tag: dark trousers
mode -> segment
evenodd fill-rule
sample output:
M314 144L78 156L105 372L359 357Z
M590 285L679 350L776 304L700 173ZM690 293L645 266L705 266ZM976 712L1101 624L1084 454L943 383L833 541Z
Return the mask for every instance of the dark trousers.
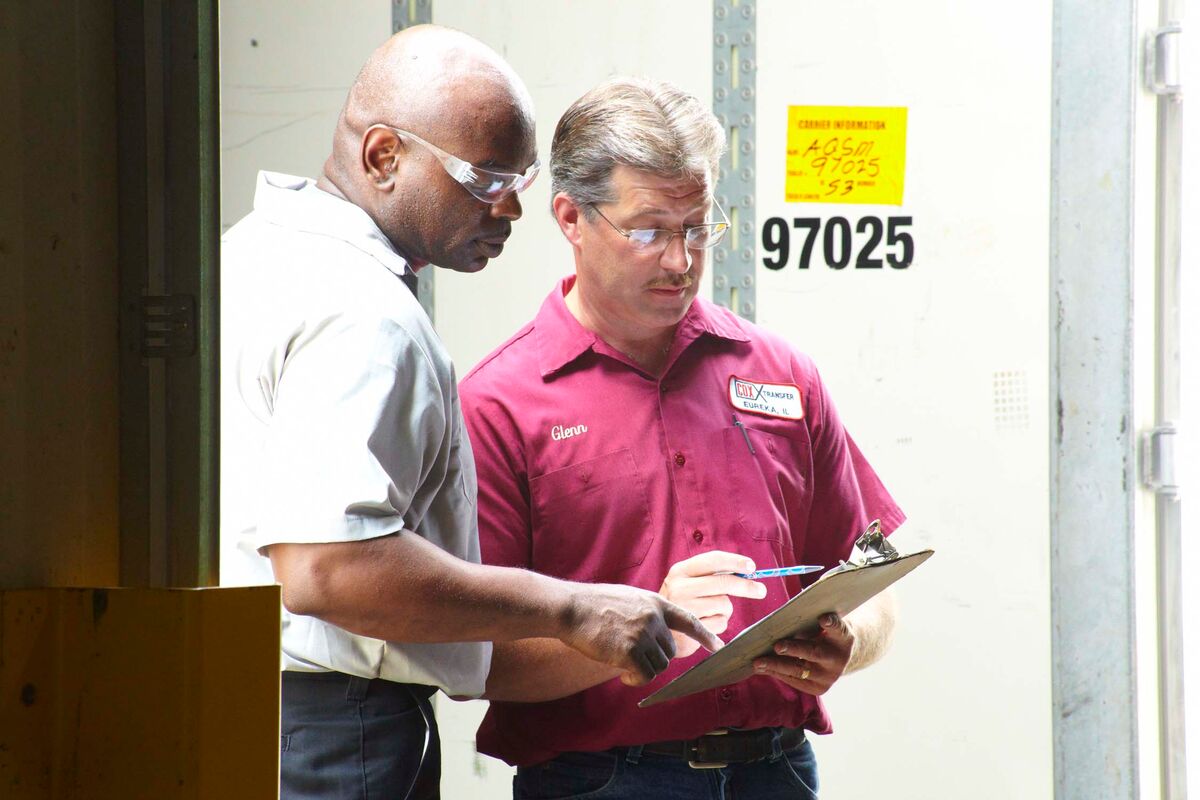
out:
M435 690L431 687L360 678L339 673L282 672L281 763L280 799L285 800L439 800L440 741L429 698Z

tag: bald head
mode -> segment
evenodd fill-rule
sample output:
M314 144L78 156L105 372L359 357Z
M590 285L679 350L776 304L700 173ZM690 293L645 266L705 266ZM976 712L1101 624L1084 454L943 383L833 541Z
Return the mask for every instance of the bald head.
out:
M412 266L431 263L463 271L477 271L498 254L522 208L515 194L491 203L482 202L460 185L439 150L488 172L524 175L536 159L533 105L527 89L509 65L496 52L464 33L426 24L398 32L373 53L358 74L339 117L332 150L317 186L362 208Z
M350 90L339 118L332 157L341 172L358 161L358 141L369 126L381 122L414 132L431 141L440 142L444 134L461 129L464 123L486 108L494 115L508 115L534 128L533 104L526 87L508 64L490 48L463 32L432 25L419 25L398 32L377 49L365 63Z

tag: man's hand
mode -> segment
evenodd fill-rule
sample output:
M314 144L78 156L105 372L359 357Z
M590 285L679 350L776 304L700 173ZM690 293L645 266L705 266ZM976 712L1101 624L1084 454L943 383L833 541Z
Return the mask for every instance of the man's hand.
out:
M575 584L565 620L564 633L559 639L589 658L622 670L621 681L627 685L635 686L647 683L665 669L676 651L671 631L675 631L714 652L724 645L691 613L651 592L629 586L606 584Z
M732 610L731 596L759 599L766 596L766 588L763 584L731 574L717 574L735 572L750 573L755 570L755 563L747 557L722 551L710 551L676 563L670 569L659 591L660 595L694 614L714 635L726 631ZM674 633L676 657L685 657L694 653L699 645L695 640L680 633Z
M810 636L777 641L773 647L777 655L758 658L754 662L755 673L774 677L794 688L812 695L823 695L845 673L855 647L856 637L854 629L835 614L827 614L820 617L820 631Z

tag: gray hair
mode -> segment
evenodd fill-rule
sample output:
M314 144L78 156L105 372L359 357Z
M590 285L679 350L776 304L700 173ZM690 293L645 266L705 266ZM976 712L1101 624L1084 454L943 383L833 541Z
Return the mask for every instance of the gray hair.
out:
M612 202L611 172L618 164L664 177L694 178L714 186L725 144L725 132L710 109L693 96L667 82L618 76L601 83L577 100L560 118L553 138L550 161L552 195L562 191L583 207L584 216L592 218L592 204Z

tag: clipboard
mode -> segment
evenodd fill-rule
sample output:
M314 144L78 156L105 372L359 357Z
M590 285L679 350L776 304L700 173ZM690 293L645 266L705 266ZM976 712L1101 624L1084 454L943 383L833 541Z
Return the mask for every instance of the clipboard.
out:
M819 617L832 612L844 616L915 569L934 554L930 548L902 556L884 537L879 523L876 519L856 541L850 559L827 571L821 578L778 609L744 630L722 648L671 681L638 703L643 708L712 688L738 682L754 674L753 661L759 657L773 654L773 645L778 640L800 634L810 634L819 629Z

